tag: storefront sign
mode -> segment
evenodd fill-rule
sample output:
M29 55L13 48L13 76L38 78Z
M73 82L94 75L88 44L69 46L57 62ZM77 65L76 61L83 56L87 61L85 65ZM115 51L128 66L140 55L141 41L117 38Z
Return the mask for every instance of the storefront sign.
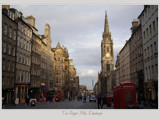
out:
M45 82L41 82L41 86L45 86Z

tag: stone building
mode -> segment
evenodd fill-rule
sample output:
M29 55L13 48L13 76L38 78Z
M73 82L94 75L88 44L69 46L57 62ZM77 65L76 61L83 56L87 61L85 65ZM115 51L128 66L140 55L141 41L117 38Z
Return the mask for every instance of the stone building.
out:
M117 56L116 65L115 63L116 71L115 69L116 73L116 79L115 77L116 81L115 79L115 85L119 85L120 83L120 64L119 53Z
M50 92L51 92L53 96L54 92L53 94L54 88L53 84L54 80L54 73L53 75L54 71L54 53L51 48L51 41L50 32L50 28L49 24L45 24L45 31L44 35L41 35L40 38L42 39L41 46L41 51L40 49L41 57L41 71L40 75L41 81L41 87L40 92L42 97L43 96L46 98L49 93Z
M76 83L75 81L76 87L76 93L78 96L79 90L79 76L76 76Z
M16 52L15 54L16 48L16 44L17 38L16 40L17 28L17 22L15 20L14 13L9 10L9 6L2 6L3 10L2 8L2 96L4 99L6 103L11 103L15 98L14 99L15 92L15 88L14 83L15 85L15 81L16 75L15 77L16 56Z
M144 85L143 64L143 52L142 48L143 50L142 43L142 32L141 27L138 20L136 19L134 19L132 23L132 25L131 29L132 33L130 39L129 38L130 44L130 72L131 76L130 81L136 84L137 98L136 96L137 100L138 101L144 100Z
M28 94L28 91L30 83L31 65L31 50L32 34L32 30L30 26L26 23L25 17L24 17L22 12L20 12L17 10L13 8L11 9L10 9L15 15L15 19L17 23L18 26L17 35L16 59L16 82L15 80L16 88L16 98L19 98L21 104L25 102L25 98Z
M68 97L68 95L69 87L68 89L69 83L69 56L68 51L66 47L65 48L63 44L62 48L60 44L59 41L56 47L57 48L52 48L52 49L54 52L54 57L55 61L54 68L55 69L54 76L54 87L56 92L60 91L62 95L62 96L67 97Z
M143 10L141 14L140 14L138 18L140 19L141 27L142 31L143 47L143 52L144 68L144 72L145 92L145 96L146 100L156 100L154 99L158 98L158 5L145 5Z
M42 40L38 34L37 32L39 31L35 28L35 18L33 16L29 16L24 19L26 19L26 23L28 23L31 27L33 31L32 37L32 41L31 56L32 54L31 61L31 84L29 88L29 94L31 98L37 98L37 100L38 100L40 96L41 78L40 80L41 66L41 45Z
M101 86L102 84L101 89L101 93L104 95L108 94L107 93L107 78L111 70L112 71L114 68L114 64L113 49L113 40L111 38L111 32L109 31L109 27L107 13L106 11L105 16L105 23L103 35L103 37L102 35L103 39L101 43L101 64L102 78L101 83L102 81Z
M131 78L130 73L130 41L127 40L126 43L119 53L120 65L120 69L119 67L120 73L120 78L119 82L121 83L122 82L131 82L130 79Z
M69 61L69 84L68 88L69 86L69 92L68 90L69 97L70 95L73 99L76 95L76 87L75 83L76 79L76 68L74 66L73 61L71 58Z

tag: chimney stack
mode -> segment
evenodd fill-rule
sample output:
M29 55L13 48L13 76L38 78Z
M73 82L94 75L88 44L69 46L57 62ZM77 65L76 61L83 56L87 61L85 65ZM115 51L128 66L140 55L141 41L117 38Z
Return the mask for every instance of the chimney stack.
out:
M132 27L138 26L139 24L139 20L138 19L134 19L132 22Z
M34 27L35 27L35 18L31 15L32 16L28 16L25 18L27 23Z

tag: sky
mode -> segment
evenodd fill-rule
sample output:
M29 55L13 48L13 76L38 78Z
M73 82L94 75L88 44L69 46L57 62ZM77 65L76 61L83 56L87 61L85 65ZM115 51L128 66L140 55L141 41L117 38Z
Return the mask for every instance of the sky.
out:
M38 30L38 34L44 34L45 24L48 23L51 28L51 35L52 47L56 47L58 42L63 45L68 49L70 59L73 59L73 63L77 71L77 76L79 76L81 86L82 85L86 85L89 90L93 88L92 80L95 85L98 79L98 72L101 71L101 47L102 35L104 31L105 11L106 9L107 13L109 26L113 41L114 55L114 61L116 62L117 55L124 45L126 41L130 38L131 34L130 27L131 29L131 22L139 16L142 11L144 7L143 5L123 5L125 6L120 5L114 6L116 5L108 5L110 6L104 5L23 5L12 5L11 8L15 8L23 13L24 17L31 15L35 17L36 21L35 26Z

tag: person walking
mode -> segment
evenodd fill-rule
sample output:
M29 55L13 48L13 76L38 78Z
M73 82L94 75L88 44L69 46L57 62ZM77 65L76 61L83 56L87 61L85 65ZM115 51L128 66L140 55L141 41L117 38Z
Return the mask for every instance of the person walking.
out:
M102 109L104 105L107 104L106 96L103 96L102 103L102 107L101 107Z
M30 98L29 95L27 95L26 100L26 104L29 105Z
M102 100L100 95L98 95L97 102L98 108L99 110L102 106L101 107L101 102Z

